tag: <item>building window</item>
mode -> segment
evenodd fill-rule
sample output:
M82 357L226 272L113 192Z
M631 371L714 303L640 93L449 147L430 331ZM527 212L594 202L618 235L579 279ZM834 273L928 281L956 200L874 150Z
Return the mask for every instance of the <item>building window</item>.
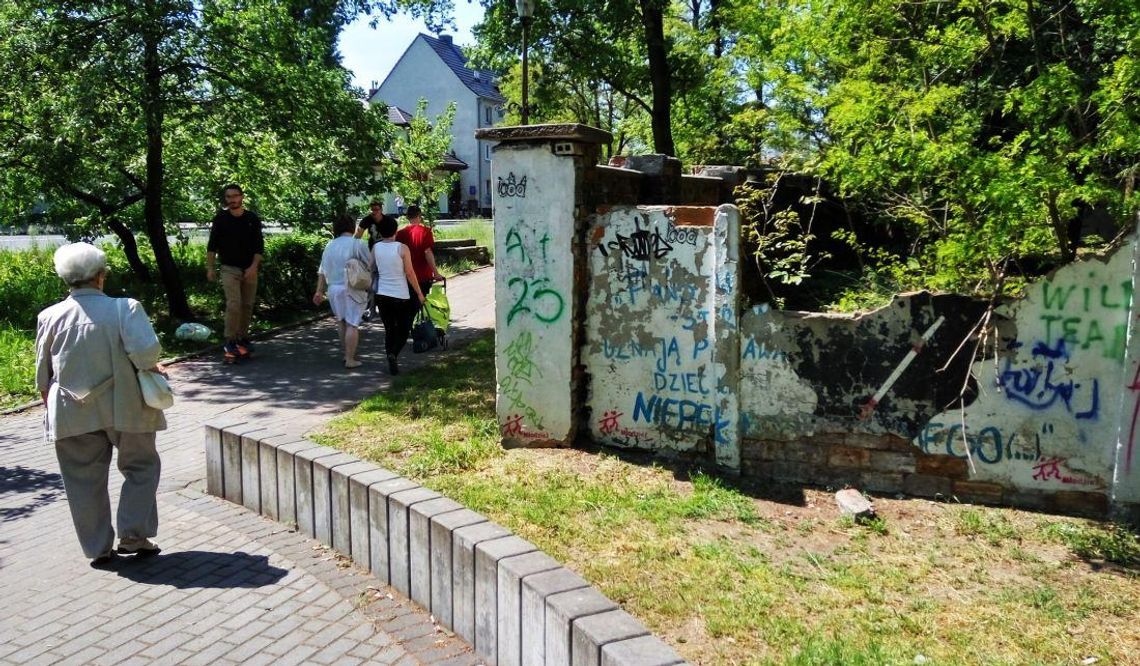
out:
M493 124L492 115L492 107L488 105L484 107L485 113L485 124L489 126Z
M489 202L491 195L491 180L487 179L485 182L485 190L483 194L483 198L485 202Z
M490 162L492 159L492 147L489 143L484 146L485 156L485 161Z

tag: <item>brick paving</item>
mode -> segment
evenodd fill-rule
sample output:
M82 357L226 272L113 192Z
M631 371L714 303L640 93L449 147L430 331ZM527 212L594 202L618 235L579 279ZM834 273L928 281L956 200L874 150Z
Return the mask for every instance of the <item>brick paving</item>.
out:
M41 407L0 418L0 664L357 664L480 663L465 643L435 625L427 613L315 541L237 506L205 494L202 424L214 418L239 416L288 434L306 434L368 395L383 390L389 383L382 352L382 330L378 324L364 326L360 370L343 370L334 324L326 319L261 340L254 361L234 367L223 366L214 354L175 364L170 373L179 401L167 414L170 427L157 438L164 466L159 499L161 555L148 560L118 559L112 571L91 570L74 535L53 449L43 443ZM494 327L493 269L483 269L448 281L453 314L450 342L459 346ZM402 357L401 370L412 371L438 357L440 351L417 357L408 347ZM112 500L116 502L121 478L112 465Z

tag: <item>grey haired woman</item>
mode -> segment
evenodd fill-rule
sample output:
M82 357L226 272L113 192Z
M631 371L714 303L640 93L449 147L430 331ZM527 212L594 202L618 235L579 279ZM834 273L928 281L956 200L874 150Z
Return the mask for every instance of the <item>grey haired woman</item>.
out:
M163 413L144 404L135 370L148 369L165 372L159 364L161 346L146 313L136 300L111 298L102 292L107 273L105 253L88 243L74 243L59 248L53 256L56 273L71 289L66 299L43 310L38 316L36 342L36 382L46 409L46 440L54 442L73 522L82 550L96 568L110 565L115 553L108 485L109 467L114 449L118 451L117 464L124 479L117 514L120 553L143 557L159 553L159 548L149 539L158 533L157 494L161 464L156 448L156 431L167 428Z

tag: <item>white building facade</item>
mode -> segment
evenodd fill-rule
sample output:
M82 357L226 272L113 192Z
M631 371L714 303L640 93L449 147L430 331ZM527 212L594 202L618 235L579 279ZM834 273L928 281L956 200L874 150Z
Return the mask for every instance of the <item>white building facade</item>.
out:
M456 113L452 128L452 151L456 157L468 167L460 172L459 195L452 200L470 212L490 213L492 192L491 171L491 149L495 142L477 140L474 135L475 129L493 126L500 120L505 100L498 89L494 73L467 68L465 57L448 34L437 38L421 33L413 41L385 79L369 98L370 104L381 104L415 110L421 97L426 99L429 118L443 113L451 102L456 102Z

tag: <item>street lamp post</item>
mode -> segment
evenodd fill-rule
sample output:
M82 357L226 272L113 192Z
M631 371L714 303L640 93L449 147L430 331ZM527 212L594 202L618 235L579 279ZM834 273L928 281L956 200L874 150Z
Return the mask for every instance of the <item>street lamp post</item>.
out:
M522 29L522 88L521 111L521 125L527 125L529 120L528 81L528 30L534 11L534 0L516 0L516 6Z

